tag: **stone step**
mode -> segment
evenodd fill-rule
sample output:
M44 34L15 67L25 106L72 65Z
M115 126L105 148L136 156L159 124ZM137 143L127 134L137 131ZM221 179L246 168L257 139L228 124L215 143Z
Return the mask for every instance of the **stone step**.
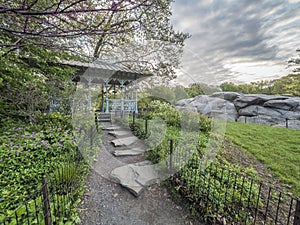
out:
M107 126L102 126L102 130L111 131L113 131L123 129L121 126L111 125Z
M143 162L140 162L140 164L130 164L116 168L111 172L110 177L121 185L126 188L133 194L137 197L139 196L144 189L145 188L155 183L159 180L159 177L157 173L154 168L154 165L150 165L147 163L143 164Z
M139 140L136 136L132 136L128 137L120 138L110 141L114 144L115 147L124 146L128 146L133 144Z
M129 136L133 136L132 135L131 131L123 130L113 130L115 131L110 131L109 134L115 137Z
M119 150L115 150L113 153L113 155L117 157L122 156L135 156L145 153L146 151L145 149L137 148L130 148L132 149Z
M96 113L96 120L99 122L111 122L111 114L109 113L99 112L101 113Z

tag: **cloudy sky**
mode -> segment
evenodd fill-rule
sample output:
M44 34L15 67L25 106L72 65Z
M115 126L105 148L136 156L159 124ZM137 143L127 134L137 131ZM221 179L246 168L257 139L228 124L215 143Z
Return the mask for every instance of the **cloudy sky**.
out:
M172 23L177 30L190 33L192 36L186 43L181 67L178 71L178 81L185 84L196 82L201 82L211 84L219 84L226 81L231 81L237 83L245 83L265 79L272 79L288 74L287 63L286 61L291 57L297 56L296 49L300 48L300 0L174 0L172 12L173 12Z

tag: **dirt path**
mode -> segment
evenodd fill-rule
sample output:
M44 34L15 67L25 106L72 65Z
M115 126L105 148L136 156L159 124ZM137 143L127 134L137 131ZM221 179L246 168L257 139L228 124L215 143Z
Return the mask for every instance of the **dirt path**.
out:
M81 224L84 225L182 225L186 224L193 225L201 224L194 221L192 222L187 219L188 210L183 207L177 205L173 202L171 197L166 188L158 184L153 185L145 189L139 197L135 197L126 189L108 179L107 176L99 173L96 166L90 173L87 180L87 189L83 198L83 203L80 207L81 213ZM107 155L113 148L111 141L113 138L107 131L103 131L102 133L103 141L103 148L107 149ZM123 157L122 161L126 163L138 160L142 160L144 156L140 156L138 157ZM97 164L103 163L103 159L98 158ZM108 161L110 156L106 156Z

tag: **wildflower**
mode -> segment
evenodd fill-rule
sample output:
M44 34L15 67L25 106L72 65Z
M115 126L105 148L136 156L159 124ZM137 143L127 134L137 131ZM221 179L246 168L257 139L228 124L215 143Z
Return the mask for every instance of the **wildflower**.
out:
M29 137L34 138L35 138L35 134L36 136L35 132L32 132L31 136Z
M4 201L2 200L4 199L0 198L0 202Z
M25 135L23 134L22 133L21 138L25 138Z
M30 150L27 150L27 153L30 153Z
M16 151L17 156L19 153L19 151Z
M4 160L0 159L0 163L4 162L2 161Z

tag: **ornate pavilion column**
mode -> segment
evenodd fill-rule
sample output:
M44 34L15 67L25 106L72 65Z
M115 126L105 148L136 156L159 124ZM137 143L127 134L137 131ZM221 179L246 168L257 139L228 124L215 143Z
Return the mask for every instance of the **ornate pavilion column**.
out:
M105 83L106 97L106 108L105 112L108 113L109 113L109 97L108 94L109 96L108 89L109 85L108 82L110 81L106 80Z
M121 95L121 111L123 114L124 108L124 92L123 94L124 90L125 84L124 86L125 81L123 80L120 81Z
M91 96L90 90L93 79L93 78L88 76L87 78L88 84L88 96L87 103L87 107L90 111L92 109L92 105Z
M134 81L134 85L135 99L135 112L137 115L138 111L138 93L137 95L138 90L138 86L136 80Z

